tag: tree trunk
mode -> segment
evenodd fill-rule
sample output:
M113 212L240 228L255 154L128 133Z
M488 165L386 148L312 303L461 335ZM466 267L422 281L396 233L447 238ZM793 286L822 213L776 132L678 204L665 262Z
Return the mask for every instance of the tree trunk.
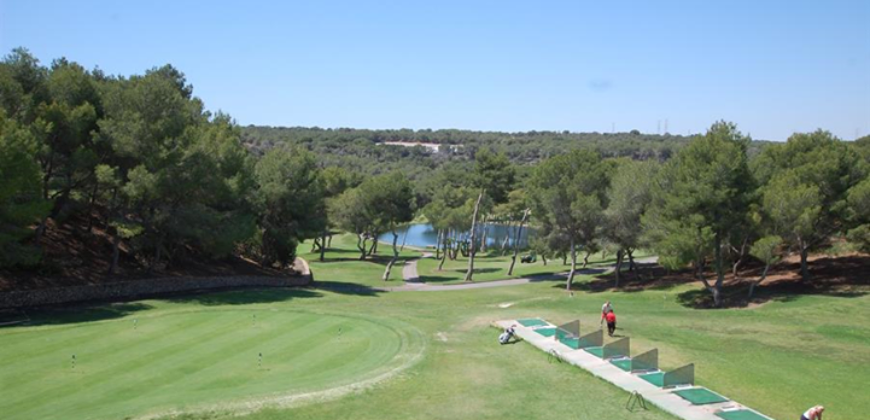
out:
M327 229L322 232L321 240L321 244L319 260L322 262L325 261L325 254L326 246L325 246L327 238Z
M567 265L567 258L568 258L567 254L563 254L562 259L562 265Z
M628 258L629 258L629 271L634 272L636 268L634 260L633 255L634 250L630 248L626 250Z
M755 287L759 284L764 281L768 273L771 264L767 263L760 278L756 281L751 283L750 286L748 294L748 299L752 299Z
M750 237L746 236L743 241L740 248L738 256L735 262L732 267L732 274L736 280L738 276L738 270L744 259L746 251L748 244L749 238Z
M570 243L571 265L571 269L570 269L567 281L566 290L571 291L576 268L576 252L575 243L573 238L571 238Z
M484 215L483 222L482 236L481 245L481 252L486 253L487 251L486 245L487 241L487 223L488 215Z
M547 260L545 255L541 254L541 258L544 266L547 266Z
M510 223L511 222L508 222L506 228L505 236L503 241L501 245L501 252L502 256L505 255L511 234L512 227Z
M332 236L334 236L330 233L328 233L328 238L327 247L330 247L331 249L331 244Z
M447 232L444 232L444 238L442 241L442 247L444 248L442 251L442 255L437 269L439 272L442 271L444 263L448 257L449 252L448 243Z
M592 252L591 251L587 251L584 256L583 261L583 266L580 268L584 269L587 268L588 263L588 259Z
M312 247L311 245L310 253L312 253L316 250L318 249L319 243L319 238L314 238L312 242Z
M803 281L808 283L811 279L811 275L808 269L808 246L802 243L801 244L801 254L800 252L801 262L800 273Z
M398 235L395 231L395 229L392 230L393 239L392 243L393 255L386 268L383 277L384 282L388 280L391 273L391 270L398 258L399 252L397 248Z
M523 218L520 222L517 238L515 238L513 246L514 250L509 269L508 275L512 276L513 271L517 257L519 248L519 243L518 238L521 237L523 227L528 217L529 211L530 210L526 209L523 214Z
M108 271L108 275L114 275L116 269L117 269L119 258L120 237L119 233L115 227L115 231L113 237L113 241L112 245L113 251L111 264Z
M467 272L465 277L465 281L473 281L474 262L475 254L475 237L476 223L479 210L480 203L483 197L484 191L481 191L475 205L473 214L472 221L469 245L470 246L469 253L469 263Z
M620 280L621 265L623 258L623 249L619 249L616 254L615 277L615 288L619 288Z
M721 238L719 233L716 233L714 245L715 253L715 259L717 279L713 291L714 302L715 306L720 307L721 305L721 290L724 279L723 257L722 253Z
M361 254L359 258L361 260L365 260L365 259L367 255L367 249L366 244L367 238L366 234L358 234L358 236L357 247Z
M93 189L91 193L91 197L88 211L87 215L88 219L88 223L87 232L91 233L93 229L93 222L95 218L93 216L93 212L95 207L95 203L99 185L95 179Z
M371 256L375 255L377 251L376 246L377 248L378 239L379 235L374 235L372 244L368 251L368 255Z
M408 234L409 226L408 229L406 229L403 236L403 240L401 246L400 251L403 251L406 243L406 241Z

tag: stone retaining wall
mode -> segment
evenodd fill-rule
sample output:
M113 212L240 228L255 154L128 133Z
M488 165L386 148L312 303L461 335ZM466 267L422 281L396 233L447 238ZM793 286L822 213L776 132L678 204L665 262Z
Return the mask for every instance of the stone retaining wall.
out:
M282 287L305 286L311 283L312 276L307 263L303 263L305 268L300 276L291 277L243 276L208 277L176 277L126 281L113 283L9 292L0 293L0 309L22 308L90 301L101 301L124 300L167 294L193 291L245 287Z

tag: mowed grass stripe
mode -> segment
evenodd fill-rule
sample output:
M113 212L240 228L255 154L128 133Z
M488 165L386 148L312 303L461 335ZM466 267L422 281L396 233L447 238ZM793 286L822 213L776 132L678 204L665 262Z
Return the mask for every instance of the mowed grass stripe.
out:
M175 334L162 335L154 339L142 348L131 347L126 343L117 343L108 360L100 357L99 362L95 360L85 361L77 367L77 372L66 369L59 375L53 378L65 383L43 390L36 395L24 395L17 400L13 399L6 405L0 405L0 409L17 414L26 406L31 405L35 408L42 407L47 408L85 391L94 392L100 389L113 387L116 381L136 374L137 369L145 365L180 352L196 343L207 344L210 340L222 336L238 322L223 322L223 328L201 330L199 334L188 335L179 341L175 339ZM204 314L208 322L200 323L204 325L222 322L220 318L206 312ZM177 330L182 333L190 334L189 329ZM96 363L100 363L100 368L93 370ZM40 403L34 404L30 399L37 399ZM118 354L125 349L131 353ZM101 388L95 384L104 384ZM68 383L76 378L74 382Z
M268 370L274 356L267 349L272 348L280 342L293 341L315 347L319 344L310 340L321 331L330 328L343 320L331 317L320 317L309 323L303 329L291 325L286 329L282 330L272 329L266 330L257 335L241 337L235 342L228 343L224 346L211 352L205 354L197 360L203 365L195 370L198 375L189 374L178 378L174 386L181 389L194 390L202 380L227 372L237 376L238 380L236 384L240 386L255 378L267 381L271 376L274 382L285 382L282 377L276 376L273 371ZM258 371L257 362L257 354L263 352L267 364L265 370ZM288 335L293 335L292 340L287 339ZM263 335L268 339L260 339Z
M359 339L354 342L339 346L329 346L323 351L318 353L316 358L303 365L304 369L298 373L301 379L317 375L335 376L347 374L349 369L369 370L370 365L378 366L385 363L401 350L402 344L401 339L391 346L375 345L376 340L371 331L364 331ZM362 364L349 368L344 367L341 361L347 354L369 363Z
M38 380L44 380L46 376L57 376L58 372L66 372L71 369L71 355L76 354L78 368L85 369L92 365L96 359L103 362L111 361L113 357L125 351L129 351L132 347L140 351L150 347L157 346L177 335L185 334L188 328L196 327L203 324L219 321L206 317L184 324L182 328L176 328L164 334L159 334L163 331L153 331L160 336L156 339L145 331L139 331L131 336L121 336L103 331L103 336L101 340L83 340L76 345L56 349L54 353L41 355L31 359L27 359L24 363L17 363L8 369L4 368L4 374L9 371L9 380L14 381L18 386L25 385ZM99 332L102 326L90 326ZM128 358L130 353L125 353L122 357Z
M261 343L258 354L261 350L264 355L264 369L268 369L271 375L260 379L281 382L286 387L280 390L290 389L286 379L296 379L295 370L299 366L305 366L304 360L300 360L303 355L310 354L316 359L324 347L333 344L329 339L337 330L337 325L347 321L341 318L327 317L329 323L310 323L302 329L293 330L294 335L291 340L283 341L279 343L274 341ZM235 386L243 385L254 378L236 376L231 380L218 374L213 376L217 379L196 385L197 379L191 378L186 382L194 382L191 387L197 390L220 388L219 384L229 384ZM226 361L228 365L243 365L253 361L252 354L244 353L238 353Z
M236 354L248 359L247 367L237 374L251 376L256 370L256 346L284 338L295 331L291 328L280 332L272 328L261 328L251 335L242 330L239 334L224 335L207 343L201 343L178 354L148 364L148 374L144 375L140 372L132 372L124 376L131 377L129 382L120 377L122 383L131 385L111 389L111 395L100 393L103 397L87 403L85 409L89 405L99 407L117 400L123 401L125 406L136 405L137 400L151 401L149 405L160 399L151 397L155 393L164 395L164 399L171 401L174 393L166 391L172 388L181 391L190 387L174 386L178 382L201 380L199 372L210 367L230 370L232 366L224 356ZM330 319L317 319L316 324L329 323Z

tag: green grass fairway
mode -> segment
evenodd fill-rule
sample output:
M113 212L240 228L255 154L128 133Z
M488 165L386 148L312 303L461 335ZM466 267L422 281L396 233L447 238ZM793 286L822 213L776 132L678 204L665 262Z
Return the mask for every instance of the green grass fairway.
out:
M510 278L518 278L566 273L570 268L570 264L563 265L561 259L549 260L546 266L540 258L534 263L522 264L518 259L512 276L507 275L512 254L501 256L499 252L492 251L487 254L478 254L475 259L475 266L474 281L481 282L500 280ZM463 283L468 266L468 259L460 255L456 260L446 260L441 272L437 270L440 261L434 258L423 258L418 263L418 274L423 281L435 284L456 284ZM600 253L590 256L588 270L600 270L615 263L613 256L603 260ZM641 258L647 256L645 253L638 251L635 258ZM582 265L582 261L578 261L578 270Z
M440 420L586 418L632 420L674 420L658 409L625 411L627 393L567 363L552 363L547 355L525 342L497 345L498 330L490 327L493 320L538 318L558 323L579 319L582 325L599 325L601 303L612 300L620 315L620 335L630 337L633 355L657 348L661 370L669 370L695 362L696 383L776 419L790 419L815 403L826 405L826 419L861 419L870 411L870 401L863 394L870 371L870 296L864 288L850 293L785 296L751 309L696 310L680 305L678 295L700 289L700 285L659 286L642 292L580 291L566 295L563 281L546 281L518 286L443 292L382 292L364 289L364 285L382 285L380 262L357 261L354 251L342 248L327 254L327 263L313 263L316 280L363 285L362 290L256 290L215 293L39 314L27 313L42 326L0 326L0 418L120 419L171 410L195 411L181 420L225 419L234 414L245 420L322 419L407 419ZM330 347L334 323L351 322L357 332L370 327L372 356L357 362L357 352ZM309 333L314 347L296 337L296 330L309 324L290 318L314 316ZM283 346L302 348L303 363L294 363L280 351ZM305 393L356 384L316 398L298 399ZM262 314L261 327L275 333L250 329L253 313ZM266 372L257 370L255 356L263 348ZM382 377L382 371L396 374L375 384L360 381ZM72 351L80 358L76 373L69 368ZM311 365L310 374L293 378L293 371ZM355 243L335 238L332 244L353 247ZM398 333L402 347L396 350L390 338ZM580 275L576 283L589 282L593 277ZM139 319L137 331L131 331L133 319ZM175 417L158 417L153 420L179 420ZM231 333L236 321L242 332ZM604 336L605 344L618 339Z
M360 252L356 249L356 236L349 234L333 235L332 246L325 253L323 262L319 261L320 256L319 252L310 253L310 244L306 243L299 245L300 257L308 261L316 281L327 283L341 283L380 287L387 286L397 286L403 284L402 270L405 260L418 257L422 254L416 250L407 247L399 253L399 258L393 268L389 281L383 281L382 277L386 267L392 255L392 249L391 244L379 243L378 255L359 261Z
M356 382L384 371L407 346L405 335L391 326L360 318L287 311L248 310L234 308L204 309L195 311L157 312L111 321L29 328L6 328L0 336L0 381L4 384L0 407L4 419L72 419L77 418L110 419L180 407L214 406L268 399L277 395L319 390ZM72 354L76 355L76 366L72 367ZM258 359L261 352L263 356L261 367Z
M727 402L728 399L716 393L704 388L693 388L684 390L674 391L674 394L676 394L695 405L700 405L716 403Z

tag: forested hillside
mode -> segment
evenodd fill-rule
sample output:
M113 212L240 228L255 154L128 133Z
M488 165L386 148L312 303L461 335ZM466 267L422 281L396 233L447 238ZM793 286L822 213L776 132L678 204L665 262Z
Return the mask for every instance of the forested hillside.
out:
M505 133L452 130L379 130L241 127L227 114L209 112L181 71L169 65L151 68L140 75L111 76L62 58L43 66L26 49L15 49L0 62L0 289L22 287L28 278L98 280L129 274L150 276L201 267L226 267L226 271L289 268L300 242L311 241L322 256L331 232L341 231L356 234L361 260L377 252L377 236L392 232L422 214L439 233L438 255L474 254L485 240L474 234L487 221L538 227L531 251L543 257L571 258L573 271L578 255L609 249L620 261L640 248L657 253L663 266L676 270L690 268L718 301L726 266L735 271L748 259L770 266L786 254L800 255L802 276L809 280L808 254L848 238L853 249L870 250L870 192L868 138L847 144L825 130L793 134L786 143L758 142L743 134L733 122L719 121L697 136L552 132ZM438 148L394 146L387 142L438 144ZM398 256L395 246L384 279Z

